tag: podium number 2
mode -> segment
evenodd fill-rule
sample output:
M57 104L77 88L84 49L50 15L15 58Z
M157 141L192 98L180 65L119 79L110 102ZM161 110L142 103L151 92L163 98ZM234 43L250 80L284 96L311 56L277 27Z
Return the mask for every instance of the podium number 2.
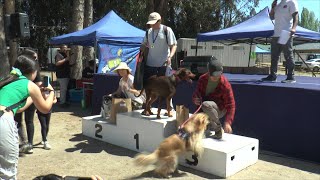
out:
M139 134L137 132L134 136L134 138L136 141L136 149L139 149Z
M96 124L95 127L96 128L95 137L100 138L102 138L102 135L98 134L102 131L102 126L100 124Z

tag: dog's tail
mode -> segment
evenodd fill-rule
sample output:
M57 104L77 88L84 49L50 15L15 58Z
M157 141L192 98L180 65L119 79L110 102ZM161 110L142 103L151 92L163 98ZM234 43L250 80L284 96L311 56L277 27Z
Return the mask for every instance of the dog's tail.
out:
M139 95L135 96L137 95L133 95L136 97L139 97L143 94L144 90L144 88L142 88Z
M146 166L154 164L158 161L158 152L157 150L155 151L154 152L150 154L146 154L142 153L137 155L137 156L134 157L134 163L139 166Z

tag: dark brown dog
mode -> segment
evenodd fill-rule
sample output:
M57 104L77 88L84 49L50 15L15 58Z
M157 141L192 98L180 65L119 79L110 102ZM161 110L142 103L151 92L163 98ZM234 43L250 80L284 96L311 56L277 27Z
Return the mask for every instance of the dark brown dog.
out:
M146 105L144 110L141 114L148 116L153 114L151 111L151 106L154 101L159 97L157 118L160 119L161 103L163 98L167 99L166 100L167 114L170 117L172 117L170 103L170 101L175 94L176 93L176 89L177 83L183 80L190 81L192 80L189 78L194 78L195 76L191 71L185 68L182 68L177 71L171 76L152 76L148 79L143 88L141 91L139 97L145 90L146 96Z

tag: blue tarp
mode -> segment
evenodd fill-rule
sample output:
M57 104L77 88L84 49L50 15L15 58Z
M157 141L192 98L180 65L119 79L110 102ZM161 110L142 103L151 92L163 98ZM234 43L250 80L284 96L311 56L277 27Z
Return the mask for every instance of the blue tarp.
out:
M256 54L269 54L272 52L259 48L261 47L256 46L255 49Z
M133 26L126 22L121 18L113 11L110 11L107 15L100 20L94 24L86 28L79 31L59 36L53 38L48 42L51 44L65 44L72 45L91 46L95 46L95 41L99 42L100 41L113 41L127 43L133 43L140 44L142 41L145 34L144 31Z
M135 74L137 55L138 55L140 46L138 46L134 44L124 44L114 43L108 42L110 43L106 43L100 42L102 43L98 43L99 55L99 60L98 73L116 74L117 73L113 72L116 67L121 63L119 62L126 62L131 70L131 74Z
M274 29L274 25L269 16L269 11L267 6L260 12L251 18L241 23L231 27L224 29L216 31L204 33L199 33L197 37L197 42L214 41L219 41L244 42L249 42L253 41L254 43L258 43L265 42L273 35ZM305 42L320 41L320 33L309 30L298 26L297 29L294 40L295 44L303 43Z

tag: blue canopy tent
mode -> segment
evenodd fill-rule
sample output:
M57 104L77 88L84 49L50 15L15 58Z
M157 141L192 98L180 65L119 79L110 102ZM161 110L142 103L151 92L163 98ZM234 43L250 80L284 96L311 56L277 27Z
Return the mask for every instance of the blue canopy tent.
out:
M270 42L270 39L274 32L274 25L269 15L269 10L267 6L257 14L251 18L241 23L231 27L224 29L216 31L204 33L199 33L197 36L197 42L216 41L220 42L224 44L249 43L252 45L253 43L257 44L261 44L265 43ZM294 44L300 44L310 42L320 42L320 33L309 30L298 26L296 32L294 39ZM250 63L250 55L249 56L248 67ZM251 46L250 49L249 55L251 54ZM197 48L196 53L197 55Z
M114 69L116 68L121 61L126 62L133 71L132 73L134 73L136 61L136 57L139 51L139 48L145 34L144 31L133 26L126 22L121 18L113 11L110 11L107 15L94 24L79 31L55 37L51 38L52 39L48 42L53 45L62 44L73 45L90 46L95 47L97 53L98 50L99 65L98 73L108 73L112 74Z
M261 11L257 14L251 18L241 23L231 27L221 30L211 32L203 33L199 33L197 36L197 41L200 42L213 41L217 41L227 43L254 43L259 44L269 42L270 38L273 34L274 30L274 25L272 21L269 16L269 11L268 6ZM294 44L299 44L303 43L310 42L320 41L320 33L309 30L298 26L294 39Z

